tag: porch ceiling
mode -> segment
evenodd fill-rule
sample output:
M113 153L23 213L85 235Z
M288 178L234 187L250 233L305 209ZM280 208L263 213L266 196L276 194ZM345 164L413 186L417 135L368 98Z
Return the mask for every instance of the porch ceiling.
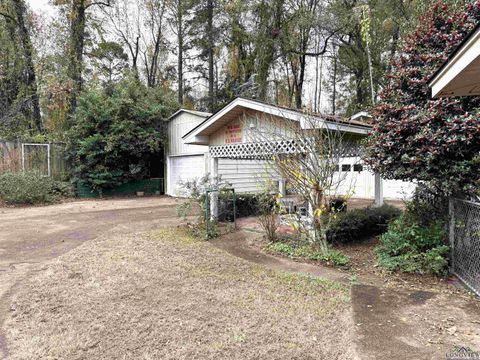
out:
M432 97L469 96L480 95L480 27L477 27L462 43L442 66L434 75L429 82L432 92Z

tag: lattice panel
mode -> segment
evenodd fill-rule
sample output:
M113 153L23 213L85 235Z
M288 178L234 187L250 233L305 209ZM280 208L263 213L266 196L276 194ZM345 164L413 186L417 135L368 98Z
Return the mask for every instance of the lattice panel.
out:
M451 230L454 234L451 234L452 248L452 271L471 288L475 292L480 296L480 203L476 203L458 199L452 199L451 204L453 208L451 220Z
M240 159L261 159L270 159L273 155L284 154L292 154L307 153L315 148L313 139L306 138L301 140L286 140L256 143L247 143L231 144L220 146L210 146L210 152L211 156L217 158ZM361 155L361 148L357 144L351 143L347 143L342 146L341 152L343 157L355 157Z

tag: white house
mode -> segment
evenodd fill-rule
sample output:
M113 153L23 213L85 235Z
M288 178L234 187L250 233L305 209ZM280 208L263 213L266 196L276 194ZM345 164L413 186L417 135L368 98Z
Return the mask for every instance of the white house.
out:
M281 183L282 179L269 166L267 162L259 159L263 146L268 146L267 142L259 143L253 135L253 131L261 128L278 132L286 131L293 122L303 129L307 126L305 113L249 99L237 98L212 115L184 110L181 110L172 116L169 123L169 144L167 160L167 194L176 196L181 195L176 185L178 181L198 177L207 172L213 175L220 175L234 187L237 192L255 192L261 190L262 179L273 178ZM410 196L414 188L414 184L397 181L384 180L383 193L380 180L363 165L358 152L342 158L338 171L345 177L345 191L353 185L355 198L377 198L377 203L381 204L383 198L400 199ZM369 117L366 113L347 121L327 115L314 115L319 126L347 134L351 138L359 140L367 136L371 126L363 120Z

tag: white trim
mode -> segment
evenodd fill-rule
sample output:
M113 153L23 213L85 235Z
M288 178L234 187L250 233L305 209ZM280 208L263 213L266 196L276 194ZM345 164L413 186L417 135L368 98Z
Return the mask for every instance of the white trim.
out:
M359 118L365 117L368 118L372 118L372 115L366 111L361 111L356 113L350 117L350 120L355 120Z
M204 155L209 152L207 151L203 151L205 152L188 153L179 154L169 155L167 156L171 158L178 157L197 156L201 155Z
M188 113L199 117L206 118L212 115L211 113L197 111L185 109L179 109L179 110L169 117L168 120L169 121L176 117L182 113Z
M441 71L430 81L429 85L432 91L432 97L450 96L451 94L441 92L463 71L475 60L480 56L480 29L478 29L471 37L457 52L453 58L449 60Z
M218 112L209 118L202 124L196 128L193 132L182 137L182 138L186 144L208 145L209 141L209 136L200 134L207 129L230 111L237 107L243 107L265 113L274 116L280 117L299 122L301 123L302 128L307 128L305 121L306 114L293 110L281 108L276 106L262 103L252 100L240 98L237 98ZM324 119L320 116L316 116L319 120L319 126L322 127L326 125L328 129L368 135L369 129L364 127L350 124L342 124Z

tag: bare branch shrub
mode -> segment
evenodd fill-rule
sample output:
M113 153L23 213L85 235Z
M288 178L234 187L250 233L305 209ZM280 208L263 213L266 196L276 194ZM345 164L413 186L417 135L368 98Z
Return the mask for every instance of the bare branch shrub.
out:
M339 172L341 159L350 155L356 144L356 138L343 132L345 124L333 118L324 119L306 114L295 120L287 120L273 117L258 119L253 123L247 124L249 140L259 144L260 153L257 158L262 158L272 164L274 168L305 201L308 205L308 221L293 221L292 226L301 233L324 254L328 254L330 250L327 241L327 233L340 209L336 209L330 205L330 200L338 196L341 185L345 199L351 196L351 186L345 183L345 175Z

